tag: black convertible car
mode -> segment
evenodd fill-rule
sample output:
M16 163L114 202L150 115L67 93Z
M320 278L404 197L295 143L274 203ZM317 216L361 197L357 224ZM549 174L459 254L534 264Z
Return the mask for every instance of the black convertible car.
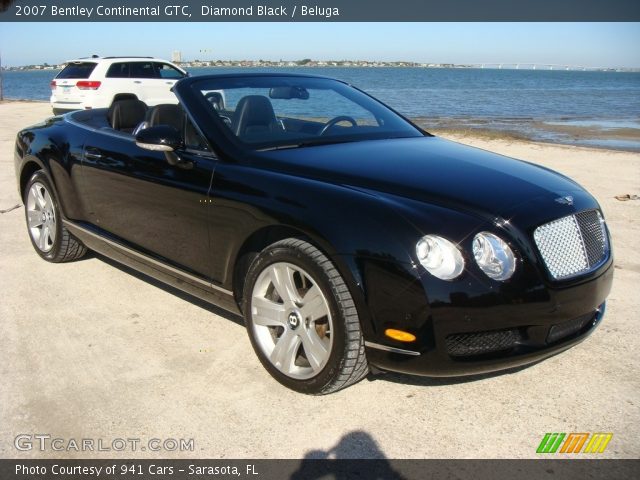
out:
M575 182L548 169L436 138L363 92L341 81L304 75L246 75L194 76L180 81L173 87L180 104L149 107L134 97L117 99L109 109L79 110L20 131L15 145L15 166L19 190L24 201L28 231L35 250L45 261L60 262L78 259L88 248L236 313L242 313L256 354L269 372L281 383L302 393L330 393L362 379L371 368L442 377L485 372L536 362L582 341L601 320L613 273L610 239L598 202Z

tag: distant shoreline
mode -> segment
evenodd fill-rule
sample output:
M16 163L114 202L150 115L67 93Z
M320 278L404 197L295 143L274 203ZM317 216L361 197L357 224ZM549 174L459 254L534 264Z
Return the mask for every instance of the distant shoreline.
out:
M440 64L409 62L384 62L348 61L338 64L323 62L313 62L306 64L296 64L296 62L287 62L261 63L257 61L231 61L220 63L195 61L197 62L179 62L175 64L185 69L218 68L244 68L248 69L259 68L299 68L303 69L326 68L388 68L409 69L413 68L422 69L454 69L477 70L501 70L510 71L515 70L544 72L553 71L589 72L593 73L604 72L631 73L640 73L640 67L624 67L614 68L594 67L566 68L562 66L552 66L544 65L540 68L518 67L514 64L501 67L496 64L489 64L490 66L455 64ZM54 66L34 65L11 67L3 67L1 72L23 72L38 71L59 72L63 64Z

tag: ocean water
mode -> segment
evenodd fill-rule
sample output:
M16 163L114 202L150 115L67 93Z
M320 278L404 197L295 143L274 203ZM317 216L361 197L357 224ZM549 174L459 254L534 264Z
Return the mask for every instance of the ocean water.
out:
M502 133L537 140L631 150L640 150L640 73L577 71L506 70L488 69L364 68L327 67L323 68L190 68L191 75L222 73L272 71L317 74L344 80L366 91L406 116L414 119L426 129L482 130ZM5 98L47 100L49 96L49 83L58 71L3 72Z

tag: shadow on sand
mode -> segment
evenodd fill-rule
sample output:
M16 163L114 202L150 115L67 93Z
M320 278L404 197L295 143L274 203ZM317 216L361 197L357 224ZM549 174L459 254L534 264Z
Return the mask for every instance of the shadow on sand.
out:
M373 437L365 431L353 431L343 436L335 446L327 450L310 450L302 460L299 467L289 478L293 480L300 480L361 478L371 480L383 479L402 480L406 478L395 470ZM367 461L358 461L357 459L367 459Z

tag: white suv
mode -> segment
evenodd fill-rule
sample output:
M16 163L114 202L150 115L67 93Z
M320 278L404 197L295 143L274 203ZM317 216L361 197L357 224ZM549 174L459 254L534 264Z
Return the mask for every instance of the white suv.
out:
M178 103L177 98L170 90L177 80L188 75L184 70L165 60L149 57L92 57L69 61L51 83L52 94L50 100L55 115L74 110L109 107L114 100L128 98L137 98L150 106L159 104Z

